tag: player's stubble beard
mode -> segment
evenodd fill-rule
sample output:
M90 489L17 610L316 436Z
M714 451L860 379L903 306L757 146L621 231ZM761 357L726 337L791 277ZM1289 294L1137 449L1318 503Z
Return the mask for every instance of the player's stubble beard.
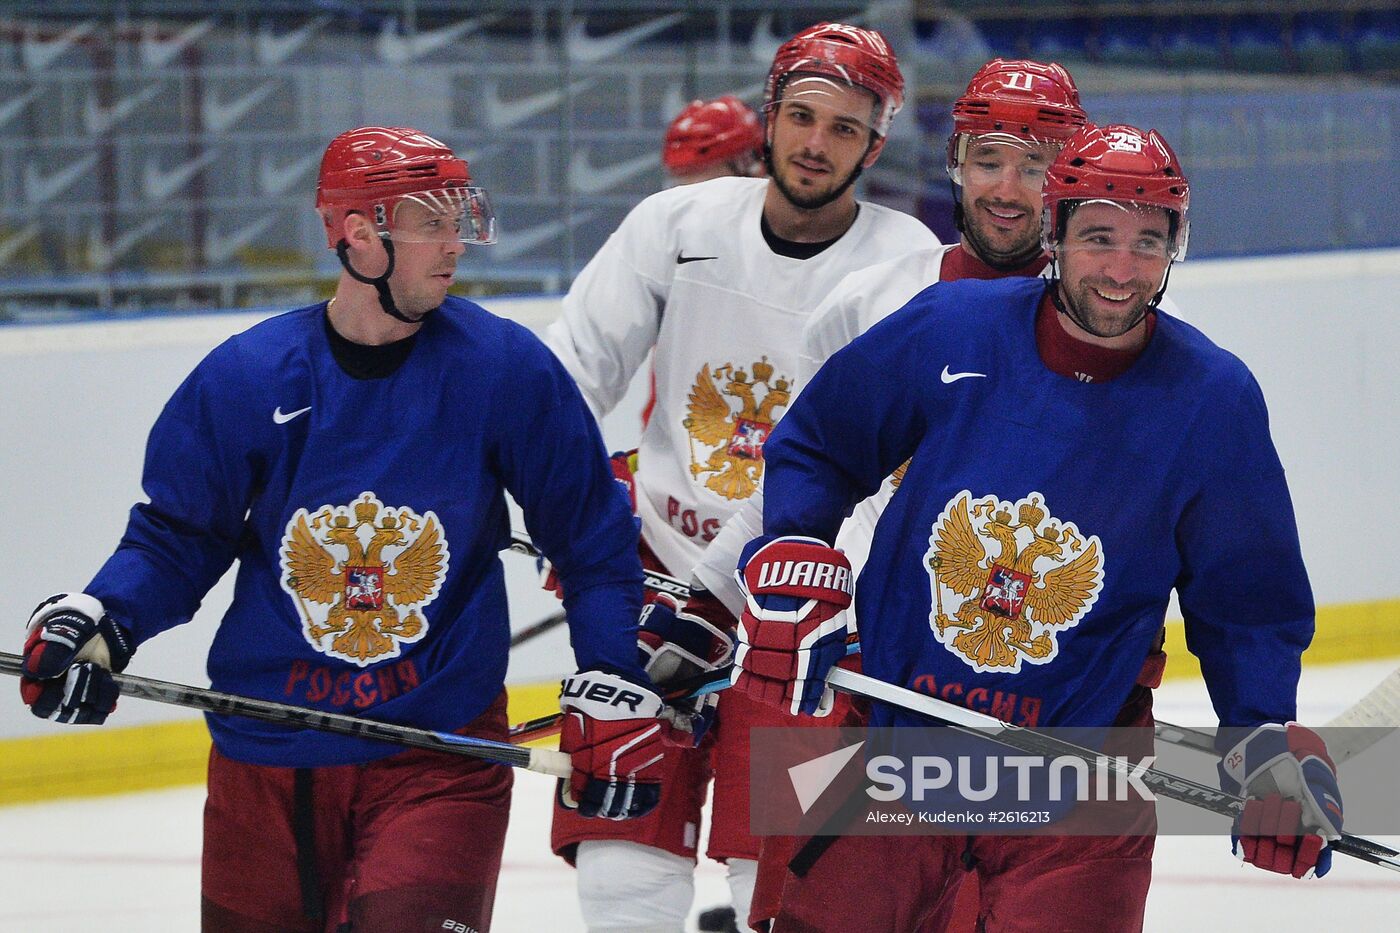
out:
M1038 218L1040 209L1038 205L1033 209L1027 204L1010 204L998 201L985 201L988 206L1027 211L1027 216L1037 221L1028 225L1028 231L1007 249L999 249L992 245L989 237L983 235L981 220L975 211L983 201L972 204L973 210L962 209L961 214L961 232L977 256L990 267L998 271L1005 272L1022 268L1043 254Z
M1059 308L1081 328L1094 336L1107 339L1122 336L1137 327L1155 307L1152 303L1159 287L1144 279L1136 278L1125 284L1115 284L1103 277L1085 276L1070 285L1067 279L1061 279L1056 295ZM1131 303L1124 305L1110 316L1096 309L1103 300L1093 293L1095 288L1111 291L1133 291L1135 298Z
M771 145L764 145L764 163L769 177L788 202L801 210L816 211L837 200L852 186L862 173L864 161L869 152L869 147L843 182L824 192L805 194L797 191L787 181L784 172L778 170L773 158ZM831 160L824 156L813 156L804 152L803 157L813 161L832 166Z

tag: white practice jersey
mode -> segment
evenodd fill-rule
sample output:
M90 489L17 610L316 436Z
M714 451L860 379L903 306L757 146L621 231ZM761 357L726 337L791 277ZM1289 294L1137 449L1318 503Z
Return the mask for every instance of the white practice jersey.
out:
M656 193L635 207L581 273L564 299L562 316L548 328L545 339L577 381L596 417L615 407L651 348L655 348L656 404L640 439L636 485L643 536L671 573L686 577L730 515L755 494L763 472L762 447L771 428L786 410L803 379L800 349L803 331L812 313L849 272L916 250L937 247L938 240L919 220L897 211L863 201L853 226L835 243L811 259L799 260L774 254L761 234L760 221L768 180L728 177Z
M804 385L827 359L885 317L898 310L922 290L940 280L944 258L951 244L923 249L849 273L813 313L804 328L798 378ZM734 574L744 544L762 532L762 493L761 489L729 520L694 571L694 577L707 588L736 616L742 612L744 600ZM859 504L838 535L836 546L845 551L857 576L868 554L876 522L897 485L888 478L877 494ZM853 624L854 610L847 615Z
M804 330L798 380L804 386L825 361L875 324L896 311L930 285L941 280L944 259L953 244L919 250L849 273L811 316ZM763 497L761 488L731 517L694 570L694 576L737 616L742 612L744 599L734 576L743 546L762 532ZM858 504L841 528L834 546L845 552L857 579L868 555L877 522L899 484L902 470L886 480L875 495ZM1164 297L1161 304L1163 310L1185 321L1171 299ZM1040 275L1049 279L1055 267L1047 265ZM854 609L847 616L854 627Z

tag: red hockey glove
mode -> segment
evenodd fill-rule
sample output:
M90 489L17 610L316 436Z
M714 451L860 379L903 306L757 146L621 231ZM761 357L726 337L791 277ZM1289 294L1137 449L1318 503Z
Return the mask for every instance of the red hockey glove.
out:
M559 748L572 756L573 771L569 781L565 805L576 805L581 815L617 820L640 817L654 809L660 798L660 766L672 727L667 719L673 715L654 690L614 674L588 669L564 679L560 702L564 716Z
M47 599L32 613L23 654L22 698L35 716L63 723L101 724L115 708L120 691L110 673L123 671L135 650L131 635L113 621L97 598L81 594L59 594Z
M1342 801L1333 764L1320 735L1295 723L1261 725L1224 755L1220 768L1223 789L1248 797L1243 812L1236 818L1231 839L1236 856L1259 867L1299 878L1324 876L1330 868L1332 851L1327 843L1340 837L1343 820Z
M732 679L734 685L756 699L794 714L829 715L834 703L834 694L824 681L829 671L846 653L846 609L852 601L851 566L843 553L814 538L783 537L766 541L761 537L749 543L740 562L739 583L746 595L746 606L741 621Z

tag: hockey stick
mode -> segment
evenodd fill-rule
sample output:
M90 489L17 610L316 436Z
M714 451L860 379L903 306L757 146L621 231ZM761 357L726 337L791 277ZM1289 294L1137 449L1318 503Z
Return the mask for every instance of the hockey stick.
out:
M1327 723L1326 728L1345 727L1346 732L1329 736L1327 746L1330 757L1338 764L1346 761L1385 738L1400 724L1400 670L1399 668L1353 705ZM1178 726L1158 720L1155 726L1156 736L1167 742L1217 756L1214 733L1208 731Z
M565 613L561 611L555 613L512 634L510 639L509 646L514 648L536 637L554 629L568 620Z
M644 586L652 591L668 593L682 600L688 599L690 595L690 586L679 579L654 571L644 570ZM537 559L544 556L527 535L519 532L513 532L511 542L507 550Z
M830 686L845 693L880 702L935 719L957 730L988 738L1008 747L1044 757L1077 757L1094 764L1105 762L1109 770L1125 776L1131 773L1155 795L1180 801L1233 818L1243 810L1245 798L1166 772L1132 766L1123 758L1105 757L1092 750L1053 736L1009 724L990 716L839 667L833 667L826 678ZM1338 852L1400 872L1400 852L1369 840L1344 833L1329 844Z
M290 725L421 749L468 756L557 777L568 777L572 769L569 755L552 749L527 749L509 743L393 724L247 697L186 685L122 674L113 674L114 679L122 694L172 705ZM22 657L0 651L0 673L22 676Z

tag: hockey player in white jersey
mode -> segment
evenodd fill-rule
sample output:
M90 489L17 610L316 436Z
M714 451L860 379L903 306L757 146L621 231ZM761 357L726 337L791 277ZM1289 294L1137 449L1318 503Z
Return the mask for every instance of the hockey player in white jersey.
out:
M646 564L686 578L726 519L756 490L763 473L763 442L799 386L801 332L811 312L848 272L938 242L914 217L856 199L852 184L879 156L891 121L903 102L903 78L883 36L854 26L824 23L802 31L777 50L765 92L767 179L723 178L657 193L635 208L575 281L546 340L574 376L595 414L602 416L618 402L649 350L655 349L656 407L641 436L634 486ZM592 930L681 930L692 896L700 809L711 770L711 745L670 757L662 805L638 825L588 825L556 807L552 846L577 865L583 917ZM715 806L707 854L727 862L737 910L746 917L759 841L748 833L748 727L761 705L738 695L721 700L714 736ZM715 630L733 628L733 617L703 596L678 613L671 604L656 603L642 637L654 671L676 657L711 664L725 655L729 642Z

